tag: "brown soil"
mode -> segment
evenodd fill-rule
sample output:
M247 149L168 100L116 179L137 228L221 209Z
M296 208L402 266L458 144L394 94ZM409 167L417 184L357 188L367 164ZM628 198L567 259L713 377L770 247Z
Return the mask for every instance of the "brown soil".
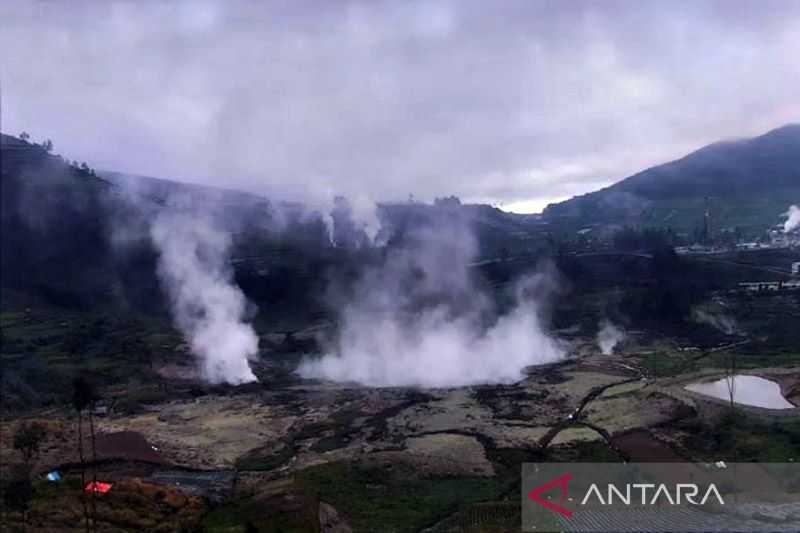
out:
M143 434L133 431L120 431L122 432L104 433L98 434L96 440L96 446L98 459L121 459L129 461L137 461L167 465L171 464L147 441Z
M685 459L679 455L668 445L657 439L647 430L638 429L613 436L612 443L619 449L629 457L632 462L685 462Z

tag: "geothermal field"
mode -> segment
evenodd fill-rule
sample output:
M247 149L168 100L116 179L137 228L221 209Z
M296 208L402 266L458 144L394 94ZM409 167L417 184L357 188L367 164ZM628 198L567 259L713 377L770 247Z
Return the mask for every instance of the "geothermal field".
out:
M0 533L415 533L800 531L800 60L800 3L796 0L593 1L357 0L322 1L172 0L1 0L0 10L0 207ZM681 490L703 486L704 501L681 500Z
M3 314L4 330L13 332L15 343L31 344L52 368L67 372L75 356L46 355L52 344L69 342L70 332L87 330L121 353L92 355L92 372L100 386L92 414L96 442L93 449L84 415L83 467L78 443L76 410L55 400L3 420L4 434L13 434L31 423L47 428L36 458L36 473L59 472L65 480L43 487L30 512L38 528L59 529L81 520L80 479L83 471L114 488L97 501L97 522L110 531L136 527L171 532L187 525L209 531L239 531L252 521L266 530L312 531L458 531L511 530L519 525L519 468L522 462L792 460L798 452L800 380L794 353L781 351L762 333L774 314L786 314L789 325L800 317L799 303L792 293L752 294L736 291L716 295L704 308L709 314L721 308L745 310L726 316L737 332L726 332L701 322L689 322L682 332L639 330L589 320L597 295L564 297L552 303L546 323L573 318L572 327L536 329L537 321L525 322L525 332L544 338L487 340L501 325L490 326L485 336L439 347L451 366L439 367L413 355L428 342L444 343L455 333L437 333L433 340L409 336L409 354L395 347L376 347L377 353L393 352L385 365L356 352L334 355L332 323L323 321L298 330L260 332L257 353L245 361L254 378L244 383L209 383L206 367L180 332L146 319L130 320L31 308ZM514 349L500 361L481 362L478 354ZM3 457L15 457L10 441L3 440ZM733 368L736 373L733 406L728 392ZM95 354L96 340L87 340L86 351ZM135 352L123 347L142 338ZM387 328L376 315L374 327ZM534 364L518 364L527 355Z
M708 229L739 200L687 201L688 209L651 206L650 217L669 209L675 224L700 225L695 243L684 230L621 227L611 221L585 228L565 215L520 215L446 196L431 204L414 201L375 204L366 218L361 207L337 196L330 210L248 194L75 167L38 144L3 135L2 459L4 529L49 530L417 532L516 531L521 521L521 467L528 462L794 462L800 455L800 234L797 208L776 197L747 205L767 223L739 235ZM800 129L788 126L744 144L724 145L741 155L789 136L800 150Z

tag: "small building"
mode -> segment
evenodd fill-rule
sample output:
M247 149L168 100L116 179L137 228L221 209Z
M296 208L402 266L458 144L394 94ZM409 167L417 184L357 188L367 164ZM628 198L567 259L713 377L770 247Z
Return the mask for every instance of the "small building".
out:
M748 292L761 292L772 291L772 292L800 290L800 281L765 281L761 282L742 282L738 284L740 290Z
M791 266L791 272L793 276L797 276L800 275L800 262L793 262Z

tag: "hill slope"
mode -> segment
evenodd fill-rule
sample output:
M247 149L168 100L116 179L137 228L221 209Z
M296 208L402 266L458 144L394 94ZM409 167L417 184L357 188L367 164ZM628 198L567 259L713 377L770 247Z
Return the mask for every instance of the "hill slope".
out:
M2 134L0 141L0 181L2 205L0 228L2 232L1 275L2 287L23 290L55 302L80 306L109 296L111 283L109 274L114 268L108 237L108 212L104 197L112 185L85 169L77 168L58 156L50 154L44 147Z
M250 193L112 172L102 172L99 178L92 170L75 166L41 146L3 134L0 138L0 187L2 194L2 259L0 285L6 292L71 307L94 308L100 302L150 309L163 308L156 272L156 253L149 239L148 222L160 209L170 209L173 199L184 205L195 205L233 236L232 262L239 282L252 299L299 301L298 293L322 292L322 288L307 282L328 265L358 263L366 260L357 247L364 233L345 208L332 216L336 248L331 246L322 217L301 204L275 201ZM457 204L435 205L412 203L378 205L378 216L384 226L381 242L397 242L410 227L436 225L441 216L456 213L474 229L479 245L479 260L536 252L548 244L542 240L546 229L539 216L510 214L486 205L463 205ZM258 272L272 272L265 278Z
M730 229L736 226L754 235L781 220L780 216L790 204L800 202L800 124L783 126L755 138L715 143L700 149L678 160L647 169L604 189L549 206L544 213L546 219L573 226L583 226L596 223L668 226L689 232L701 223L707 197L711 206L715 230Z

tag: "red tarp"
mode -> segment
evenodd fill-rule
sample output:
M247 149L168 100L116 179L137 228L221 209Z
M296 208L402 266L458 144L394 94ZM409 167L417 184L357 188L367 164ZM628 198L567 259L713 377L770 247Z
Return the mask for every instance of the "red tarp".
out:
M103 494L107 493L112 488L112 484L108 483L98 482L92 482L87 484L85 488L85 492L89 493L93 492Z

